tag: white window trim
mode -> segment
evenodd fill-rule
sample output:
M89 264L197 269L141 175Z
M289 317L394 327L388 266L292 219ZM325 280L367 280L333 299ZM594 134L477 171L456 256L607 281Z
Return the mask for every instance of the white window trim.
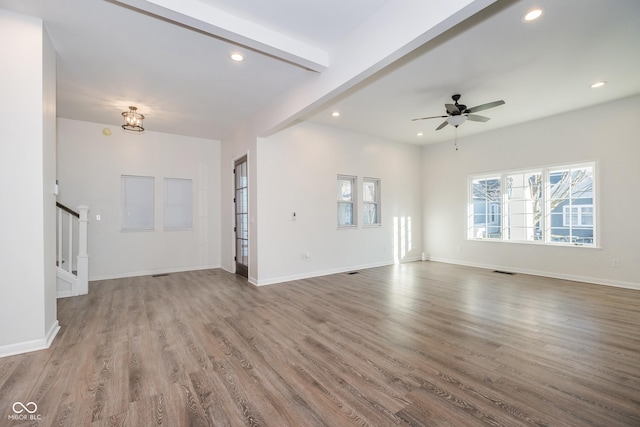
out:
M601 249L598 245L600 241L600 227L598 217L600 208L598 187L599 183L599 170L597 161L589 161L579 163L551 165L537 168L519 169L498 172L473 175L467 175L467 211L466 232L467 240L507 243L578 247L592 249ZM501 225L502 235L501 239L491 238L473 237L471 232L473 225L474 206L471 201L473 196L473 181L499 177L501 179L502 193L503 199L506 194L506 176L514 174L525 173L535 173L542 173L543 179L543 211L540 226L542 234L542 240L510 240L504 238L507 226L504 217ZM550 226L548 222L549 212L550 172L563 169L576 169L587 167L592 168L593 177L592 204L586 205L572 205L576 206L585 206L592 207L593 225L583 227L593 227L593 244L550 241ZM505 209L502 209L504 215L506 215ZM563 224L564 222L564 211L563 213Z
M367 182L373 182L376 188L375 201L364 201L364 189L363 192L363 215L364 217L364 207L367 205L376 205L376 212L377 222L369 224L366 224L363 217L363 227L367 228L372 227L382 227L381 206L382 208L381 199L381 179L377 178L367 177L363 177L363 185Z
M341 204L352 204L352 210L353 224L342 224L338 223L337 226L338 229L350 229L358 227L358 209L357 205L358 195L357 187L358 185L358 181L357 176L338 174L336 182L340 180L352 180L351 196L351 200L337 200L336 208L338 211Z

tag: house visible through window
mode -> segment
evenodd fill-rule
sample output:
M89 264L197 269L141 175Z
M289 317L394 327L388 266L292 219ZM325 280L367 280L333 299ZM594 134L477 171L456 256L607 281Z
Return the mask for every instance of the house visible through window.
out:
M548 219L547 230L550 241L586 244L593 244L595 227L594 216L594 209L595 208L593 166L568 166L567 167L557 168L549 171L549 195L548 199L549 208L547 213Z
M366 225L380 225L380 180L373 178L363 178L363 224Z
M471 203L472 209L469 227L469 238L484 238L499 239L502 237L501 216L501 178L498 176L477 178L472 180Z
M585 205L571 206L565 205L563 208L563 226L566 227L572 226L577 227L593 227L593 205Z
M468 239L491 239L507 241L522 241L546 243L567 243L585 245L595 245L596 229L594 163L575 165L470 177L468 225Z
M338 175L337 182L337 221L338 227L352 227L357 225L355 213L356 211L355 205L357 200L356 189L357 178L353 176Z

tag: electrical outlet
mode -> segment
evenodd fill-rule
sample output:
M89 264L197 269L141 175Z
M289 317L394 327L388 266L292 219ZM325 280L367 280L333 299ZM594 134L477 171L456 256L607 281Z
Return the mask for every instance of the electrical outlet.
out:
M615 258L612 261L612 267L616 268L620 266L620 264L619 259Z

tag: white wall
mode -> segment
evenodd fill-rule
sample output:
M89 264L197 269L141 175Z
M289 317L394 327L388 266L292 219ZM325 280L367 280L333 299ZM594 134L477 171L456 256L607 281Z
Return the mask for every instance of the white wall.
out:
M60 187L58 201L74 209L81 204L89 205L89 268L90 280L220 267L220 141L211 140L159 133L147 130L142 134L125 133L120 127L58 118L58 176ZM121 232L121 175L152 176L155 180L155 230L144 232ZM163 231L164 177L193 179L194 225L193 230L179 231ZM112 132L112 136L105 136L102 131L108 127ZM101 221L95 220L99 213Z
M258 285L394 263L394 248L398 248L398 257L403 261L419 259L421 255L420 170L420 147L389 142L358 134L309 123L301 123L258 142L257 158L258 190L258 207L257 221L260 234L257 244L260 262L258 266ZM356 229L337 229L337 193L336 180L338 174L358 176L358 188L362 183L362 177L381 178L382 227L363 227L361 218ZM361 189L359 188L359 215L361 211ZM402 222L405 230L404 238L400 237ZM291 212L296 212L296 221L291 220Z
M640 210L640 198L637 186L640 181L640 139L638 132L638 118L640 114L640 96L630 98L465 138L459 141L460 150L456 152L451 142L423 148L423 187L424 251L434 260L537 274L640 289L640 228L637 224ZM518 243L466 241L467 177L472 174L558 164L578 163L584 161L597 161L599 248L573 247L557 247ZM619 268L612 267L613 258L619 259Z
M41 20L12 13L0 9L0 40L12 42L0 42L0 66L2 73L0 80L0 128L2 132L0 147L0 284L0 356L34 350L48 347L59 328L56 317L55 286L55 227L55 200L53 193L55 170L55 73L55 57Z
M43 99L42 103L43 117L43 196L44 258L45 280L45 324L50 327L57 327L57 285L55 264L56 260L56 208L55 203L56 199L53 188L56 180L56 128L57 124L56 117L56 53L52 43L45 29L43 27Z

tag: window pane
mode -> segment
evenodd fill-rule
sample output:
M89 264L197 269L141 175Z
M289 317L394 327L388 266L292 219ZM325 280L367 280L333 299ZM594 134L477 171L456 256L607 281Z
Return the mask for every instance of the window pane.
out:
M356 217L355 218L357 196L356 191L356 177L342 175L338 175L337 180L337 199L338 203L337 208L337 217L338 227L345 226L352 226L357 224Z
M121 229L125 231L150 230L154 229L154 177L132 176L122 176L121 178L121 198L122 207Z
M354 221L353 210L353 204L349 202L338 202L338 226L351 225L355 225Z
M193 225L192 204L192 180L188 179L165 178L165 209L164 228L169 230L172 229L191 229Z
M506 191L504 219L506 222L506 235L503 237L507 240L529 241L540 240L541 234L541 229L540 225L543 211L542 200L542 171L530 172L506 175Z
M380 224L380 191L379 186L380 180L373 178L363 178L363 200L364 204L363 215L363 223L366 225L376 225Z
M377 187L376 182L372 181L365 181L363 184L363 201L368 202L375 202L377 199L377 191L376 187Z
M378 208L377 204L371 203L364 203L364 225L371 225L379 223L378 218Z
M472 211L473 226L470 230L469 238L502 238L501 199L501 193L502 189L500 177L490 177L492 178L474 179L472 182Z
M352 201L352 179L338 179L338 192L337 196L339 200Z
M560 170L551 171L549 175L550 179L550 195L548 211L549 223L549 242L567 242L581 244L593 244L594 231L593 206L594 201L593 184L593 166L571 167ZM562 221L558 220L561 215Z

